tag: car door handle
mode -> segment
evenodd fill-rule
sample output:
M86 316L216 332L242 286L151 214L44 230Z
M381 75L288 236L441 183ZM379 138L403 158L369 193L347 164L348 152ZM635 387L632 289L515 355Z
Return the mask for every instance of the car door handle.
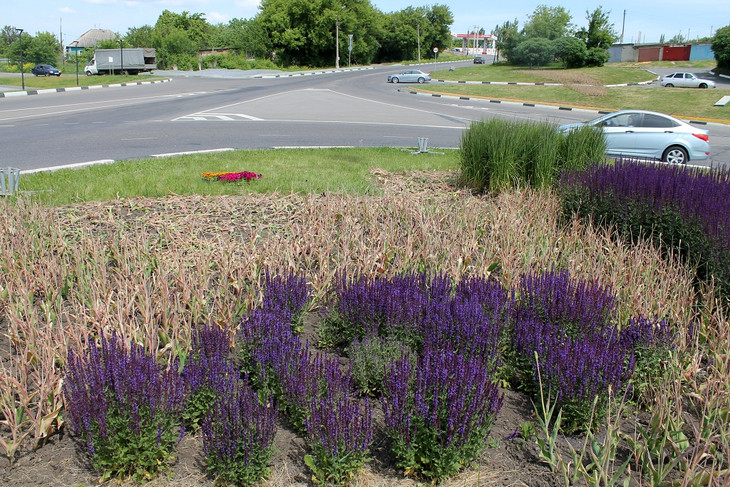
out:
M634 131L632 130L626 130L625 134L626 133L634 133Z
M669 130L665 131L663 132L665 133L675 133L673 131Z

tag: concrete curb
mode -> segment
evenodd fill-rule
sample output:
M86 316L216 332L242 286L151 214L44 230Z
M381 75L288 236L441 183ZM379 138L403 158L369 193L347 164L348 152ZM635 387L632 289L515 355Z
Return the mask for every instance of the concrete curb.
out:
M145 81L139 82L98 85L75 87L35 90L0 92L0 98L8 98L12 97L36 95L54 93L77 91L97 89L113 87L120 87L133 86L162 83L171 81L169 78L164 80Z

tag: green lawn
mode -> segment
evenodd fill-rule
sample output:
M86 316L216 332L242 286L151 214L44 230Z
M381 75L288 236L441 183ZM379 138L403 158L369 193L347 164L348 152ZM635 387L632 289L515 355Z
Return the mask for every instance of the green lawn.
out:
M638 67L634 64L617 63L598 68L564 69L533 69L500 65L478 65L455 69L432 72L432 78L459 81L526 82L561 83L565 86L535 86L456 84L432 82L429 86L419 86L418 90L509 101L518 101L563 106L593 108L602 110L645 109L671 114L683 118L694 118L723 121L730 121L730 106L718 107L713 105L723 96L730 95L730 89L695 90L691 89L666 89L631 86L605 88L609 84L635 83L655 79L654 75L646 71L647 66ZM662 63L659 67L674 67L673 63ZM693 62L694 66L683 66L690 69L702 67ZM656 62L650 67L658 67Z
M214 195L281 192L314 193L333 192L359 194L371 194L377 191L370 169L378 168L391 172L410 170L457 170L459 154L454 150L448 150L443 154L412 154L408 151L392 148L358 149L245 150L210 154L199 154L176 157L173 164L168 158L122 161L109 165L97 165L79 169L71 169L20 175L19 193L47 204L61 205L84 201L98 201L139 196L159 197L172 194L185 195L199 194ZM237 172L248 171L261 174L262 178L246 183L212 182L202 179L202 172Z
M143 81L160 80L165 78L147 75L133 76L129 75L125 76L119 75L91 76L87 76L81 71L78 77L78 82L75 74L64 74L60 77L37 77L26 72L24 77L26 89L44 89L65 88L79 86L86 86L107 84L133 83ZM0 73L0 85L17 86L20 91L22 82L21 77L3 77L3 73Z

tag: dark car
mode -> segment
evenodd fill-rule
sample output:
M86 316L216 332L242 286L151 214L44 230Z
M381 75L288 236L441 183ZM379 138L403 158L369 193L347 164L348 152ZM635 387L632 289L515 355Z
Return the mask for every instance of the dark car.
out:
M60 76L61 74L60 70L57 69L50 65L46 64L38 64L32 68L31 72L36 76Z
M482 56L476 56L473 61L475 65L476 64L484 64L485 62L485 58Z

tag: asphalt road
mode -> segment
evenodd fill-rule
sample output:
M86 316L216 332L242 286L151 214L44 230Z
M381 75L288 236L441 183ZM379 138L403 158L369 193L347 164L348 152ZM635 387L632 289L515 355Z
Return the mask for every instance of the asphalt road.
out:
M229 72L223 77L171 77L171 82L6 98L0 99L0 167L12 166L27 170L104 160L123 160L178 153L232 148L313 147L343 146L360 147L415 147L419 137L428 137L430 147L457 148L463 131L472 121L493 117L529 120L546 120L557 124L593 118L597 112L524 105L517 103L493 103L483 100L413 94L409 86L386 84L387 75L400 68L391 66L351 72L344 71L293 77L251 78L248 73L233 78ZM730 125L709 124L713 157L701 164L730 167ZM424 65L426 71L449 67Z

